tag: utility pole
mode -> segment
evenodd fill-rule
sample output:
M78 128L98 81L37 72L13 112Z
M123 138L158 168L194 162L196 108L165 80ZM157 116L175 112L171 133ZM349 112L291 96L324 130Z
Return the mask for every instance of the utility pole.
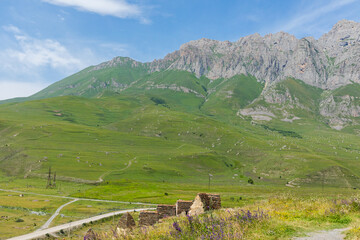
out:
M210 186L211 178L213 175L209 173L209 180L208 187L210 191Z
M54 172L53 185L54 188L56 188L56 172Z
M52 184L51 181L51 167L49 167L48 178L47 187L45 188L50 188Z

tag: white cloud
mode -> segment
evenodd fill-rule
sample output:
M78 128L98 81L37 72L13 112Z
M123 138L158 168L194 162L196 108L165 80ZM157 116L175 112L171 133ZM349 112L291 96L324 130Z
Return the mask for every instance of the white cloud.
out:
M325 16L328 16L329 14L339 10L346 6L356 2L358 0L333 0L329 1L314 1L314 5L308 5L306 9L301 8L298 13L292 14L295 16L284 23L278 25L275 30L270 32L274 32L283 31L293 33L293 34L302 33L314 34L318 30L323 30L320 26L319 20L323 20ZM327 18L328 22L332 22L333 19ZM341 20L338 19L334 21ZM284 22L284 20L281 21Z
M11 25L5 25L7 26L3 26L3 29L8 32L13 32L11 33L19 34L21 32L20 29L15 26Z
M22 97L30 95L40 90L47 85L59 79L82 69L89 65L89 62L94 60L87 49L83 49L76 55L64 45L55 40L49 39L42 39L29 36L18 28L12 25L1 27L11 36L12 40L11 44L6 45L0 49L0 99L5 99L15 97Z
M53 68L64 68L68 69L79 68L82 64L80 60L72 56L66 48L58 42L50 39L35 39L22 35L20 36L15 36L21 49L9 49L5 50L5 54L9 57L25 65L42 66L50 65Z
M50 39L39 39L31 37L21 31L16 27L11 25L2 27L7 31L13 33L16 45L12 48L5 49L0 52L0 59L3 63L2 68L13 69L29 68L44 67L50 67L56 69L70 71L70 72L85 67L85 64L79 59L73 56L66 47L57 41Z
M31 95L41 90L46 87L46 84L37 82L27 82L7 81L1 81L0 79L0 100L3 100L18 97L26 97Z
M127 18L134 17L141 18L142 12L141 8L137 5L128 3L124 0L41 0L43 1L52 4L60 6L73 7L79 10L93 12L102 15L108 15L121 18Z

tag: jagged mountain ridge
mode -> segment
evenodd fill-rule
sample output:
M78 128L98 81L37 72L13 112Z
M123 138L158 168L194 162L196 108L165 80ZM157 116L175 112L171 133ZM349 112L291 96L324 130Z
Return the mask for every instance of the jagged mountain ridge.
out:
M211 39L203 39L192 41L181 46L179 50L168 55L163 59L150 63L150 68L154 71L166 68L184 70L195 73L197 77L204 75L210 79L227 78L240 74L253 75L259 80L269 83L280 81L288 77L299 79L310 85L325 89L334 89L352 82L360 83L360 23L343 20L334 25L330 32L322 36L319 40L309 37L298 39L294 36L283 32L262 36L255 34L241 38L236 42L209 40Z
M348 86L358 89L360 81L360 23L343 20L334 25L330 32L325 34L317 40L312 37L298 39L294 36L283 32L262 36L255 34L244 37L235 42L202 39L183 44L179 50L169 54L163 59L142 63L127 57L118 57L98 65L89 67L67 78L52 85L29 98L10 101L22 101L69 95L74 95L88 97L100 97L106 94L125 92L155 94L164 94L159 92L166 90L191 94L200 99L194 100L211 112L212 103L219 107L224 102L229 103L223 108L228 108L240 115L250 116L255 120L267 121L275 118L286 120L298 118L298 113L293 109L301 109L314 115L320 115L332 128L339 129L356 122L360 114L359 98L358 94L352 95L347 92L350 88L345 91L341 91L341 95L333 96L336 90ZM249 98L244 102L238 93L240 88L250 87L237 83L239 75L253 77L264 86L261 94L256 100ZM321 89L320 91L291 82L289 86L281 83L289 78L302 80L306 85ZM297 95L296 91L309 91L313 93L310 98L303 94ZM243 106L249 103L250 99L254 104ZM310 105L305 102L309 100Z
M360 58L360 23L346 20L342 20L335 24L332 29L317 40L312 37L307 37L299 39L292 35L284 32L269 34L262 37L258 33L241 38L236 42L202 39L188 42L182 45L179 50L169 54L162 59L146 63L142 63L132 60L133 67L143 66L147 68L149 72L159 71L167 69L185 70L194 73L198 77L205 76L210 79L227 78L242 74L255 76L260 81L271 83L283 80L287 77L299 79L310 85L325 89L333 89L355 82L360 83ZM94 70L115 66L124 62L116 58L108 62L95 66Z
M67 95L68 89L76 90L78 86L82 88L75 95L86 95L88 90L92 91L97 88L112 88L119 91L127 88L140 78L147 74L167 70L181 70L193 73L199 78L203 76L213 81L220 78L227 79L240 74L255 76L258 81L265 82L265 87L290 77L301 80L310 85L324 89L333 89L353 83L360 83L360 23L346 20L341 20L330 31L317 40L312 37L298 39L294 36L283 32L262 36L255 34L241 38L236 42L202 39L188 42L182 45L179 50L167 55L163 59L142 63L126 57L116 57L111 60L80 71L87 76L79 76L87 81L87 85L82 81L73 82L72 79L78 77L78 73L57 83L51 88L34 95L35 98L48 96L49 91L55 93L54 87L64 90L65 93L60 95ZM95 75L101 71L100 76Z

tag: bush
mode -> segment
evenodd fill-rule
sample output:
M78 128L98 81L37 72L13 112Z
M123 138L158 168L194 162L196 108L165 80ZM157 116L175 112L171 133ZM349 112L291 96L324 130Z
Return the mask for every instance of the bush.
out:
M156 97L151 97L151 100L157 105L165 105L166 103L166 101L160 98Z
M254 182L252 178L249 178L248 181L249 184L254 184Z
M16 222L24 222L24 220L20 218L19 218L14 221Z

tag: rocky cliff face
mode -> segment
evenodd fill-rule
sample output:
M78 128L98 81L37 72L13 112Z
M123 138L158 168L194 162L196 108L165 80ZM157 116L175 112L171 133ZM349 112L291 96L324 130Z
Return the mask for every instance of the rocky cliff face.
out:
M354 122L354 118L360 117L360 106L356 102L355 97L347 95L339 97L334 97L332 94L324 99L320 103L320 114L328 120L331 127L338 130L342 129L345 126Z
M294 36L283 32L262 36L255 34L244 37L235 42L201 39L183 44L179 50L169 54L163 59L142 63L126 57L117 57L107 62L86 69L55 84L33 96L32 99L68 95L78 95L90 97L101 97L105 90L119 93L129 89L147 91L163 89L178 92L193 94L206 102L210 99L217 104L222 101L228 103L227 107L233 108L240 118L251 116L253 120L264 121L269 121L276 118L288 122L310 117L323 120L337 130L351 124L360 124L360 23L343 20L333 26L330 31L317 40L312 37L298 39ZM253 82L262 85L255 97L246 94L243 88L258 89L255 85L240 84L241 77L234 81L233 77L250 75L255 77ZM198 78L184 72L163 70L180 70L194 73ZM208 80L201 82L200 76L206 76ZM241 97L247 100L240 103Z
M181 46L179 50L169 54L163 59L148 64L152 72L164 69L175 69L184 70L195 73L199 77L203 75L211 79L228 78L238 74L249 74L255 76L258 80L272 83L291 77L301 80L310 85L319 87L323 89L333 89L347 84L351 81L360 82L360 23L343 20L335 25L329 33L324 34L318 41L311 37L299 39L287 33L281 32L274 34L269 34L263 37L258 34L254 34L240 39L234 42L203 39L192 41Z

